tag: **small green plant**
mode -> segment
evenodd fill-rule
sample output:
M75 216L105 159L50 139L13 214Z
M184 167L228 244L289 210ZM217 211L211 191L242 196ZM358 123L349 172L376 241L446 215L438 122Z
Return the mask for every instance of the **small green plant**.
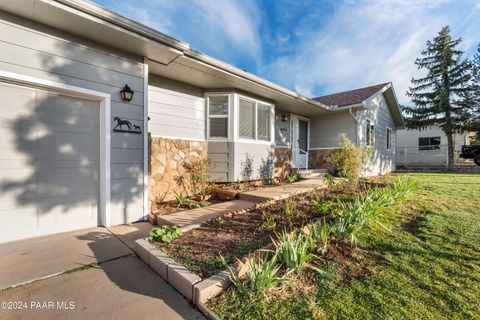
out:
M175 199L177 203L177 207L183 207L187 205L189 200L188 199L186 195L182 192L178 193L175 193Z
M335 189L336 185L334 176L332 174L328 173L324 176L324 182L327 186L328 189Z
M255 293L263 293L267 290L288 281L288 279L278 276L278 273L281 267L281 264L277 263L277 256L273 255L270 259L266 254L249 263L246 272L246 276L244 280L240 279L237 272L233 268L228 265L223 257L221 257L224 264L230 274L230 277L239 294L244 295L252 292Z
M308 239L310 250L316 250L317 253L322 254L326 253L328 249L328 244L330 236L332 232L332 228L323 218L323 221L312 224L308 230L307 241Z
M293 201L287 200L289 201L286 201L283 208L282 207L282 211L286 218L290 220L291 219L295 217L298 213L297 206L295 202Z
M215 225L220 227L224 225L226 221L222 218L221 217L214 219L213 222Z
M290 172L286 177L286 181L287 179L288 183L293 183L298 181L299 179L299 178L297 174L298 173L291 171L293 172Z
M335 208L335 203L332 201L323 201L320 199L316 199L312 201L312 205L315 210L320 213L326 214L332 212Z
M393 177L390 181L390 183L392 195L395 199L401 199L406 197L418 187L417 184L414 179L408 176L400 176L396 177Z
M182 235L182 230L175 225L173 226L164 226L157 228L153 228L150 232L148 239L151 242L156 242L169 243L178 238Z

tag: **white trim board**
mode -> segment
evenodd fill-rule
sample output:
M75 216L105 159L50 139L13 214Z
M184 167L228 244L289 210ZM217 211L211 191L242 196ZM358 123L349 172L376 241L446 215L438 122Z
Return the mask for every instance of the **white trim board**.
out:
M143 217L144 221L148 220L149 208L149 182L148 184L149 176L149 158L148 119L148 107L149 103L148 96L149 88L148 90L149 82L149 72L148 59L144 58L143 70L144 82L144 102L143 109L144 107L143 131L143 135L144 139L143 144L144 151L143 182Z
M161 135L150 135L151 138L162 138L176 140L195 141L203 142L207 142L208 141L204 139L192 138L179 137L163 135L159 134ZM224 142L228 140L226 140L213 140L209 142Z
M35 88L45 89L57 93L99 102L100 110L100 148L99 152L100 156L100 208L99 213L101 226L109 227L111 223L111 180L110 167L111 137L110 130L111 98L110 94L105 93L52 81L23 75L6 71L0 70L0 81L29 86Z

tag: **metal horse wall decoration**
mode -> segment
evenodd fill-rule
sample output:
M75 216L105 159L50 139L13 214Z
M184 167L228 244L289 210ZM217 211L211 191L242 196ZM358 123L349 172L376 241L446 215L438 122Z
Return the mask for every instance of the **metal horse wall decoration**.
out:
M118 117L114 117L114 121L116 124L113 129L114 132L119 132L130 133L141 134L141 127L138 125L133 125L130 121L122 119Z

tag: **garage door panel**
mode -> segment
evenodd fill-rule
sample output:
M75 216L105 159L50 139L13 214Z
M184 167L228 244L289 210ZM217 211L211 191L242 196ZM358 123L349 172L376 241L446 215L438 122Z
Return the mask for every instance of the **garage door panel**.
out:
M2 209L0 212L0 218L2 222L0 225L0 234L7 232L26 230L36 230L38 226L37 215L37 211L36 207L31 205L32 206L26 206L19 209ZM20 220L23 223L19 223Z
M98 225L99 199L99 151L100 147L99 122L99 103L74 97L67 96L32 88L0 83L0 94L7 97L0 105L0 204L1 230L5 227L9 230L0 235L0 242L56 232L65 231Z

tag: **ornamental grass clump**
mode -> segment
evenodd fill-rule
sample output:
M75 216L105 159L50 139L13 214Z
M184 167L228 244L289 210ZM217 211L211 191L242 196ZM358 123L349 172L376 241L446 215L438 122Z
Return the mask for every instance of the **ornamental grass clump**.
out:
M285 230L278 236L278 240L272 239L275 249L275 255L277 255L280 262L285 266L287 275L293 272L299 273L305 269L309 269L314 271L323 276L328 276L326 272L313 264L317 260L321 259L310 251L310 242L307 235L297 232L293 232L289 235Z
M267 254L262 256L258 256L249 263L246 270L245 278L241 279L237 271L227 264L224 258L222 256L221 258L229 273L232 282L236 288L238 293L242 295L250 293L265 293L267 290L275 288L288 281L288 279L278 275L281 267L281 263L278 263L277 254L270 257Z
M353 199L353 201L339 201L337 208L337 213L330 223L333 231L336 236L341 239L348 239L353 246L357 243L359 234L367 227L382 227L388 229L382 222L386 219L388 215L385 209L394 203L394 200L388 192L378 189L374 189L362 195L356 195Z
M413 178L408 176L399 176L391 178L390 183L390 187L392 196L396 199L401 199L406 197L415 190L418 188L417 184Z
M327 253L329 240L332 232L332 228L323 218L322 222L318 221L309 226L307 232L307 238L309 245L310 250L315 250L318 254L322 254Z

